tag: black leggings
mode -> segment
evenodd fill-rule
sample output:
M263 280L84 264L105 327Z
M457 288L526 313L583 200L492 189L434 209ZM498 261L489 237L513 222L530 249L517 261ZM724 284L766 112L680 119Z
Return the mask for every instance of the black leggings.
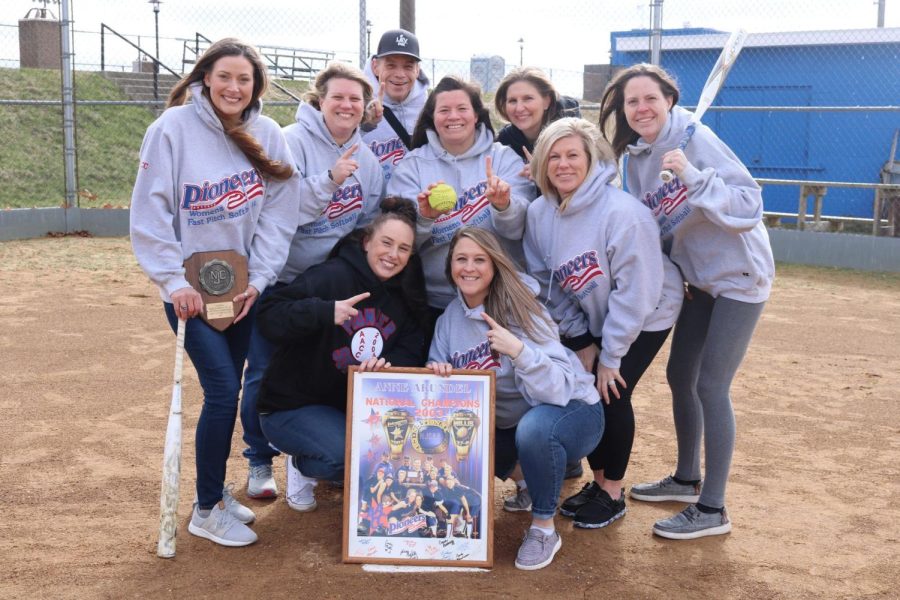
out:
M610 404L603 404L605 415L605 430L599 444L587 457L591 470L603 470L605 479L618 480L624 479L633 444L635 428L634 414L631 397L640 379L655 357L671 331L671 328L660 331L642 331L622 359L619 371L628 386L624 389L618 385L620 398L615 398L614 394L610 394ZM602 349L602 339L595 338L596 345ZM597 362L594 367L596 374Z

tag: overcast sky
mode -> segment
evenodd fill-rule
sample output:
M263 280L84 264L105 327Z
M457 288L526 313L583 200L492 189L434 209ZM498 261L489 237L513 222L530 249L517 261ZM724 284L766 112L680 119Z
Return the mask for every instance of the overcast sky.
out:
M584 65L609 62L609 32L650 26L649 0L523 0L516 2L481 0L421 1L416 4L416 29L424 58L459 62L459 71L466 70L470 56L486 54L503 56L508 65L519 63L521 37L524 41L524 63L554 70L554 79L568 74L578 79ZM192 38L197 31L212 39L235 34L253 43L336 51L339 58L359 61L359 0L328 0L324 2L294 0L163 0L160 9L161 60L178 68L181 64L182 43L173 38ZM876 26L878 0L665 0L663 6L664 28L688 26L730 30L742 27L751 32L760 32L867 28ZM142 43L151 50L154 27L153 8L146 0L74 0L73 16L77 32L98 32L102 22L128 36L142 36ZM29 10L40 5L30 0L1 0L0 7L0 57L0 66L9 66L19 57L16 24ZM373 22L372 43L374 48L382 31L399 25L399 0L367 0L367 17ZM78 33L75 40L76 63L99 63L99 35ZM886 27L900 27L899 0L886 0ZM121 42L107 42L109 54L122 56L118 62L127 65L133 52ZM59 15L58 4L50 8Z

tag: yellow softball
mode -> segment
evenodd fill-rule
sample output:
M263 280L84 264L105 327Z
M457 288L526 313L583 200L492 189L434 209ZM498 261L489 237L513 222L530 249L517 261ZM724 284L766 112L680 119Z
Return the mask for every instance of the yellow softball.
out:
M429 203L431 207L438 211L444 212L452 209L456 206L457 200L457 194L451 185L441 183L437 185L431 190L429 198Z

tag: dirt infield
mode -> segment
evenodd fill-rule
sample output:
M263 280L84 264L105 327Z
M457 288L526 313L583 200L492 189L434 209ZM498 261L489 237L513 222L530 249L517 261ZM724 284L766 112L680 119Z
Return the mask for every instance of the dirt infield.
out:
M552 566L528 574L513 568L514 555L529 518L499 510L510 484L496 485L495 568L489 573L375 574L340 562L341 490L320 485L319 510L305 514L293 512L281 501L246 501L257 513L258 544L244 549L223 548L187 534L185 522L193 495L193 430L201 397L194 369L186 368L184 454L177 558L163 561L155 556L161 457L170 392L174 343L156 292L134 263L127 240L64 238L0 243L0 404L2 408L0 466L0 598L240 597L477 598L645 598L898 598L900 589L900 277L780 265L772 297L733 390L738 424L737 448L727 498L734 529L731 535L686 542L663 541L650 535L651 522L681 507L630 502L628 516L604 530L575 530L560 517L563 546ZM638 428L628 483L664 476L673 468L674 438L662 355L646 374L635 399ZM247 472L238 425L228 475L241 488ZM276 476L283 487L283 463L277 463ZM582 484L570 481L563 493L570 493Z

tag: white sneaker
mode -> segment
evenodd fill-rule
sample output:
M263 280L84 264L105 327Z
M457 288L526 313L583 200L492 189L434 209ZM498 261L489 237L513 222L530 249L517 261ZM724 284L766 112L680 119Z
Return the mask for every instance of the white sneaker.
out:
M198 505L195 505L188 528L189 532L196 536L208 539L223 546L236 547L245 546L256 542L258 537L250 528L236 519L234 515L225 508L224 502L215 504L206 518L200 517Z
M233 496L234 483L230 483L225 486L222 499L226 509L238 520L242 523L247 524L252 523L255 519L255 515L251 509L239 503Z
M303 475L293 464L292 456L286 455L287 486L285 498L291 509L301 512L306 512L314 510L317 506L314 494L314 489L318 483L316 479L310 478Z
M271 464L261 464L263 465L250 466L248 475L247 488L247 496L254 499L261 498L275 498L277 495L277 485L274 478Z

